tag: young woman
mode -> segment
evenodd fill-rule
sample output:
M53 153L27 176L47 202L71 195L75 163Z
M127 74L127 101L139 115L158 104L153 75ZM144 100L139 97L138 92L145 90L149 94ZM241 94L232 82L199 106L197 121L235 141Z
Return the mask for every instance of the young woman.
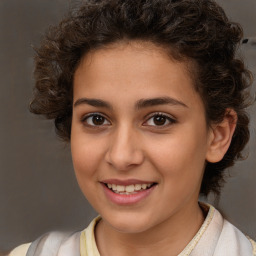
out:
M241 157L241 152L249 139L248 118L245 109L248 105L246 90L251 82L250 73L236 56L237 44L242 40L242 31L239 25L229 21L221 8L212 0L92 0L84 2L79 10L73 12L56 27L52 27L37 51L35 75L36 82L34 99L31 104L31 111L55 120L57 134L66 141L70 141L74 168L80 188L99 215L84 231L72 234L52 233L44 235L31 244L23 245L13 250L10 255L59 255L106 256L147 255L172 256L199 255L210 256L237 255L249 256L256 255L255 243L222 217L220 213L211 206L198 202L199 193L206 196L211 192L219 194L225 168L233 165L235 160Z

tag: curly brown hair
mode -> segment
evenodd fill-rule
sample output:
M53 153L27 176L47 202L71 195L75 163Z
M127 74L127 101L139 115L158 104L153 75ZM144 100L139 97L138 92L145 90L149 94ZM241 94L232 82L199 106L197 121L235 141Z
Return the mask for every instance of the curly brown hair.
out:
M221 7L211 0L86 0L79 9L73 11L57 26L50 28L41 45L36 51L35 64L35 86L34 97L30 106L31 112L43 115L49 119L54 119L57 134L66 141L70 140L72 113L73 89L73 79L74 73L82 57L88 52L119 41L128 40L139 40L151 42L169 51L174 59L181 61L190 60L195 64L192 73L196 89L204 102L208 124L217 123L223 120L227 109L233 109L237 114L237 126L230 146L222 161L215 163L207 163L201 187L200 193L207 196L211 191L219 195L224 179L224 169L233 165L234 161L242 157L241 152L249 139L249 133L248 126L249 120L245 110L248 105L248 96L246 88L251 84L251 74L245 67L243 61L236 56L236 52L242 37L242 30L240 25L229 20Z

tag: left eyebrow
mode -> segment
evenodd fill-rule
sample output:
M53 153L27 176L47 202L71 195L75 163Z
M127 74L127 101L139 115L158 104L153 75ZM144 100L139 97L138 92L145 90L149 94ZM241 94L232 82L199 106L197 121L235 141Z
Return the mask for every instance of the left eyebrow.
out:
M177 105L188 108L188 106L184 103L176 99L168 97L157 97L159 98L145 99L141 99L138 101L137 101L135 105L136 109L139 109L153 106L162 105Z

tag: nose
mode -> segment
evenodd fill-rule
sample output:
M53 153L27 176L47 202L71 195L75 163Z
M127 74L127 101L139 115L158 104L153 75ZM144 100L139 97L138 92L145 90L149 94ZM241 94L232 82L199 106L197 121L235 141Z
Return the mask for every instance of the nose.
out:
M119 128L112 134L107 153L105 158L108 163L113 166L116 170L123 171L131 169L132 167L139 166L144 160L144 156L142 148L140 147L141 143L140 139L136 132L131 128L127 126L123 125Z

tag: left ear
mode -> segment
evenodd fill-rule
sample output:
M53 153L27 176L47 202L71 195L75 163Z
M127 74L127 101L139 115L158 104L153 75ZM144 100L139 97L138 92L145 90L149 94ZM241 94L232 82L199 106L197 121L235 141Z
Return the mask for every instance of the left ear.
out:
M209 140L209 144L206 156L206 160L213 163L221 161L228 149L231 143L232 137L234 133L236 127L237 121L237 113L232 109L227 109L224 117L223 121L217 124L213 124L210 128Z

